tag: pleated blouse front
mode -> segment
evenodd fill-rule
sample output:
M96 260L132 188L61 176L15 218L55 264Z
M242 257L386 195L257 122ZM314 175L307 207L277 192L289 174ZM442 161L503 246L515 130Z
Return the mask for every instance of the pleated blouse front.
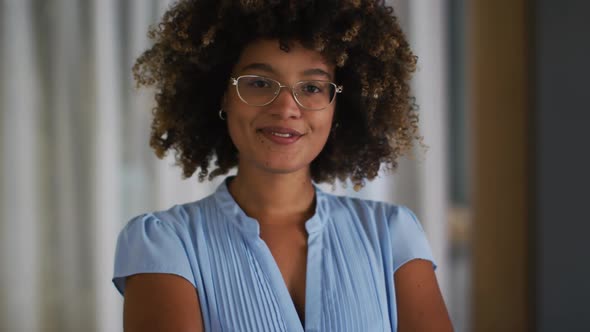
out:
M316 212L305 224L308 235L308 252L306 278L305 327L301 322L279 269L269 249L260 237L258 222L245 214L230 194L224 181L213 194L199 201L175 206L168 210L140 215L130 221L120 233L117 244L113 282L122 295L125 289L125 277L139 273L168 273L181 276L193 284L200 302L205 331L287 331L291 332L312 331L397 331L397 314L395 297L394 272L403 264L414 259L425 259L434 262L425 234L414 214L407 208L384 203L331 195L316 188Z

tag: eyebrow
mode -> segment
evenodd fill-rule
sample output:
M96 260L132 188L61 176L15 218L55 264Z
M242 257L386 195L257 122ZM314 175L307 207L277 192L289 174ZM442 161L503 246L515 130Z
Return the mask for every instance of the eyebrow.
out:
M241 69L242 71L251 70L259 70L267 73L274 74L278 74L271 65L264 63L252 63L245 66ZM332 80L331 74L324 70L319 68L313 68L302 71L302 76L312 76L317 75L326 77L328 80Z
M326 77L328 80L332 80L332 76L329 73L322 69L318 68L312 68L314 69L310 69L303 71L303 75L305 76L309 76L318 75Z

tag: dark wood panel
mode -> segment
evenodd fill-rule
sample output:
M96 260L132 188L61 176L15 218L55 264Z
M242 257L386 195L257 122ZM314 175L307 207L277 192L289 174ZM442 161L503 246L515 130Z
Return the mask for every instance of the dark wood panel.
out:
M497 1L475 0L468 3L468 69L469 111L472 121L473 191L474 224L473 233L473 319L472 323L473 331L526 331L530 329L528 283L529 279L528 232L529 208L528 173L530 169L528 158L530 113L529 92L529 44L527 4L525 0L503 0Z

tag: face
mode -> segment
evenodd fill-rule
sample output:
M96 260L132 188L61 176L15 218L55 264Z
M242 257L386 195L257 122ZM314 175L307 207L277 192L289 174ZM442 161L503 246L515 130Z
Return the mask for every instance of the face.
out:
M241 100L236 90L236 86L229 84L224 100L224 109L227 113L227 119L229 134L239 153L239 168L252 167L274 173L307 172L310 164L322 150L330 133L334 111L335 101L323 110L309 110L302 107L296 102L290 88L282 88L274 101L266 106L250 106ZM290 87L301 81L313 80L334 81L334 66L326 63L320 53L307 49L296 43L292 43L289 52L282 51L277 40L258 40L248 45L244 50L232 73L233 78L243 75L260 75L277 81Z

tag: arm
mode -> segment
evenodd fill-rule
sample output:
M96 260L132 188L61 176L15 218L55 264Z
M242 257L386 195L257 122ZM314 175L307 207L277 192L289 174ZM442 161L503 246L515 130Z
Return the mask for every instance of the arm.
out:
M126 286L124 296L124 332L158 332L163 331L200 332L204 331L199 300L195 289L191 283L182 277L171 274L147 273L133 275L126 278Z
M403 265L395 272L394 277L397 301L398 319L398 332L419 331L454 331L434 273L433 267L431 262L426 260L416 259Z

